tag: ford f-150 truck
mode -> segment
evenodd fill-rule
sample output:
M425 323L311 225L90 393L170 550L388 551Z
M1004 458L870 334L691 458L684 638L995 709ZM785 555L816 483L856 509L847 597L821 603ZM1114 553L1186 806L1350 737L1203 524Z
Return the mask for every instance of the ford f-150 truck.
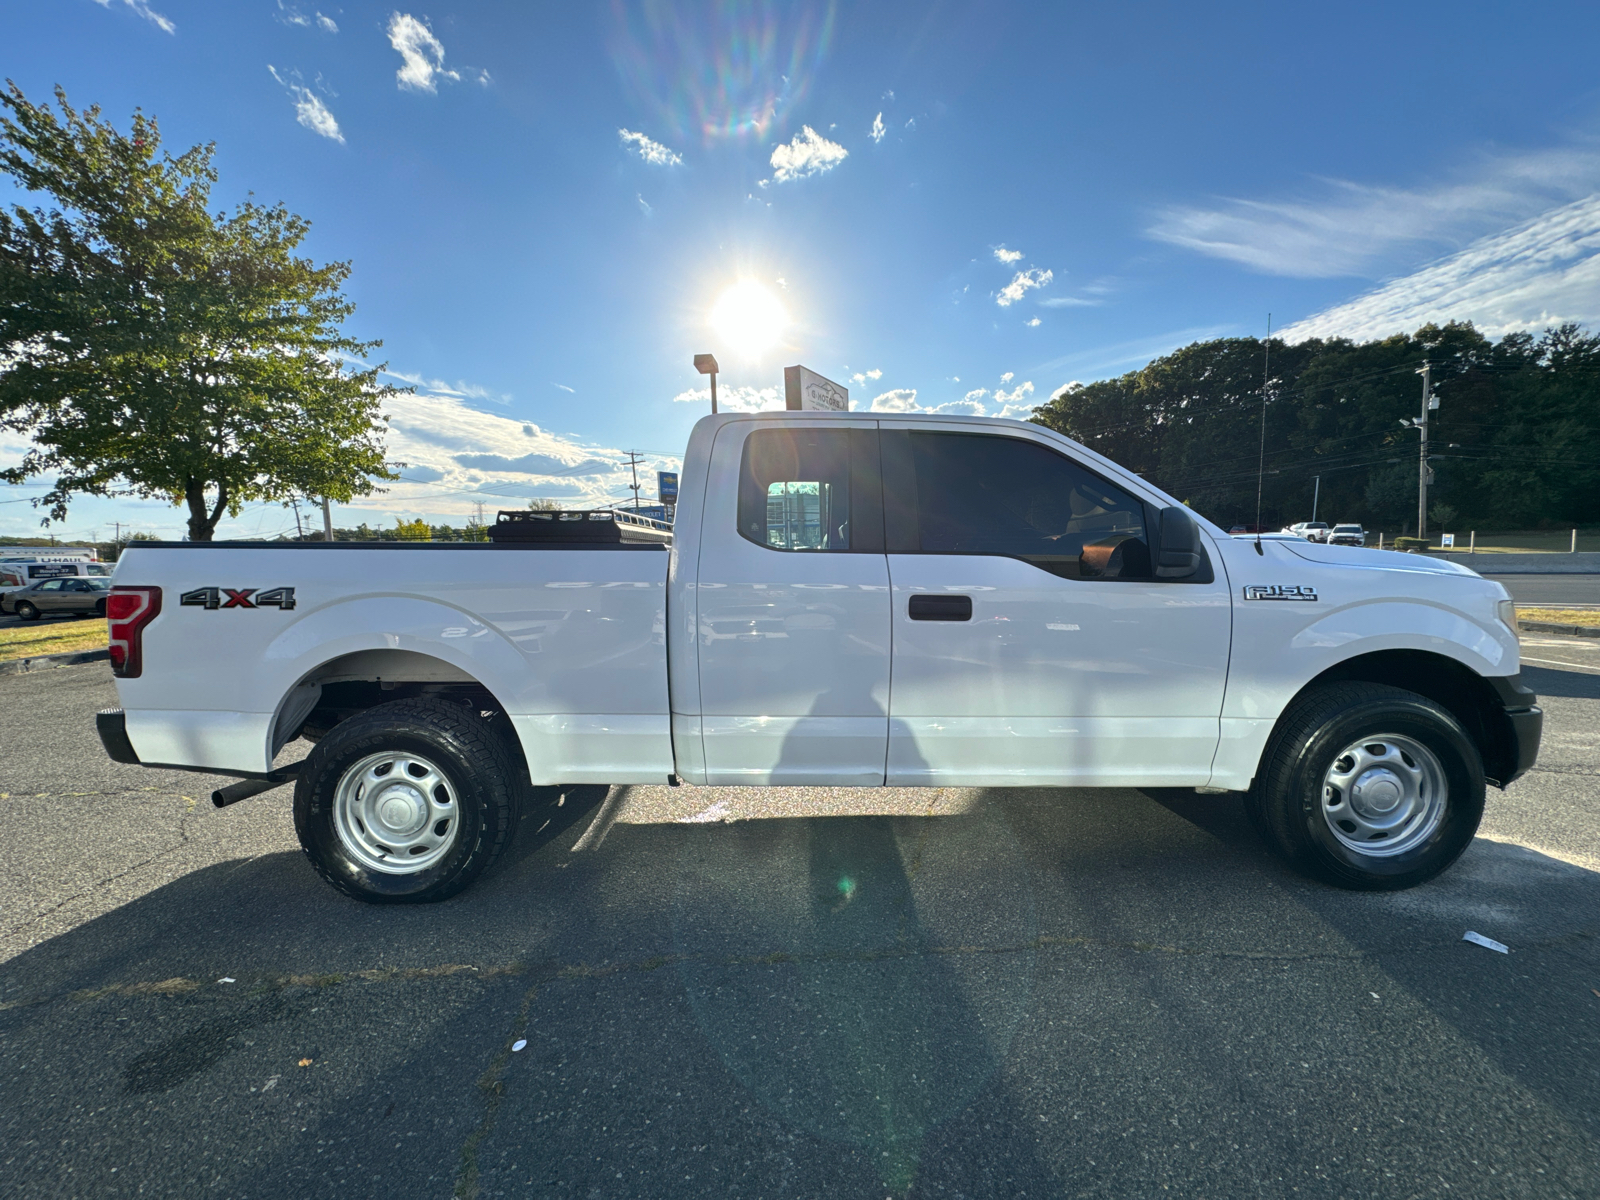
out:
M684 459L674 533L658 541L588 540L586 523L551 526L561 537L489 544L132 544L118 565L110 605L111 659L123 708L99 714L101 740L114 760L240 776L219 804L294 780L294 821L306 855L333 887L369 902L431 901L455 894L490 867L510 842L524 799L546 785L637 784L1175 788L1241 793L1255 827L1281 855L1338 886L1405 888L1437 875L1472 841L1489 783L1504 787L1534 763L1543 716L1523 684L1508 593L1464 567L1418 555L1318 545L1294 537L1230 537L1130 471L1039 425L976 418L790 413L710 416L695 425ZM278 752L295 737L315 743L301 764L274 769Z

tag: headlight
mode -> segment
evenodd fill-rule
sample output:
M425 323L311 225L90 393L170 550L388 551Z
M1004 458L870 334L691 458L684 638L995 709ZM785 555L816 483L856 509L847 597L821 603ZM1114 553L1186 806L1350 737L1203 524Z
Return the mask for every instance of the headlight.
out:
M1497 602L1497 613L1500 619L1513 633L1517 633L1517 623L1515 602L1509 598Z

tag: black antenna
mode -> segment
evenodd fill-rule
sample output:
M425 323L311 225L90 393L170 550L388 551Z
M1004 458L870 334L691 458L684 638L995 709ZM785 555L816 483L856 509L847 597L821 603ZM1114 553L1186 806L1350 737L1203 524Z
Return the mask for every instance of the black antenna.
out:
M1258 460L1258 487L1255 525L1256 529L1255 549L1258 555L1264 555L1261 543L1261 515L1264 474L1264 459L1268 388L1270 375L1270 359L1271 313L1267 314L1267 336L1264 345L1264 361L1260 431L1260 446Z

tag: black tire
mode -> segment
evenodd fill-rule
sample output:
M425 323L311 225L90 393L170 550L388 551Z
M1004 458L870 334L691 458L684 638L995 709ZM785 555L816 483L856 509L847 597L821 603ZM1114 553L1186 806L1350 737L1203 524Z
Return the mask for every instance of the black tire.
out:
M22 620L32 621L40 619L41 613L35 606L28 602L22 601L15 606L15 614Z
M92 614L93 617L102 619L106 617L106 602L103 598L95 604Z
M1349 681L1316 687L1296 699L1279 720L1245 804L1248 816L1268 845L1297 867L1329 883L1352 890L1400 890L1432 879L1452 864L1471 843L1484 812L1485 782L1480 752L1450 712L1423 696L1390 686ZM1443 778L1442 809L1432 821L1419 822L1418 831L1433 826L1416 844L1400 852L1362 853L1337 833L1324 805L1327 778L1346 749L1366 740L1380 743L1385 735L1417 743L1432 754Z
M518 824L520 758L473 709L421 698L390 701L340 722L316 743L296 782L294 805L295 827L304 851L321 878L348 896L371 903L431 903L456 895L489 870L511 845ZM416 871L372 869L340 836L335 815L335 796L344 774L371 755L393 751L414 753L434 762L455 792L457 826L450 848L438 862Z

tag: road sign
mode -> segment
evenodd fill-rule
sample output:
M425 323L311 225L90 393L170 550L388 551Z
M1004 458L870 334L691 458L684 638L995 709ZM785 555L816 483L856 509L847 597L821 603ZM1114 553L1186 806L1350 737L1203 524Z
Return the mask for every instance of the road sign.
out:
M842 412L849 410L848 389L802 366L785 367L785 383L786 405L787 410Z
M1455 540L1455 535L1451 533L1446 533L1441 535L1441 548L1450 549L1454 548Z
M671 472L659 471L658 476L658 499L664 504L676 504L678 493L679 476L677 472Z

